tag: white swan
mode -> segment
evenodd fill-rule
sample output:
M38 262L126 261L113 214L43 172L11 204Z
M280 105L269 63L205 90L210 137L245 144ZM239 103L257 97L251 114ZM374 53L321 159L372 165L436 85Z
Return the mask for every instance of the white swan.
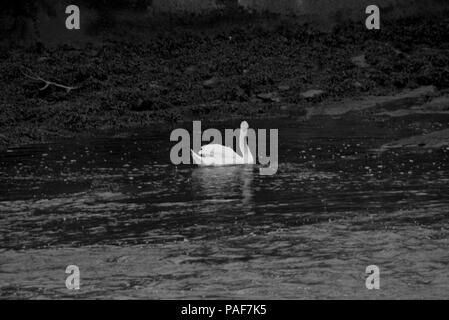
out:
M242 156L238 155L234 150L228 147L222 145L216 144L212 144L206 145L202 147L198 154L192 150L192 156L194 163L200 166L220 166L233 165L256 164L250 150L246 142L246 138L248 135L248 130L249 124L245 121L243 121L240 126L239 145L240 149L242 153Z

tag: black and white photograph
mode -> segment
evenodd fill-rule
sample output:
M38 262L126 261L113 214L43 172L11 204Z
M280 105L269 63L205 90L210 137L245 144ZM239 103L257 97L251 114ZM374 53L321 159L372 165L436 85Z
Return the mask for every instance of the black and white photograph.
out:
M0 6L0 300L116 300L177 301L169 311L178 319L193 315L198 319L277 315L271 301L322 300L449 300L449 1L440 0L151 0L2 0Z

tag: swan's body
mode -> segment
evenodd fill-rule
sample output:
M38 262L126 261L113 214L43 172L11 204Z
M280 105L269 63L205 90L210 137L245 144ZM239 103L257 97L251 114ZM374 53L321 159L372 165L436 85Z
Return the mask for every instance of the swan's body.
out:
M246 162L244 158L239 155L232 149L228 147L222 145L216 144L208 144L210 145L203 146L197 155L193 150L192 152L192 156L195 164L199 165L208 166L220 166L229 165L246 164L251 162Z
M203 146L197 154L192 149L192 157L195 164L202 166L218 166L235 165L254 164L255 162L250 150L245 140L246 140L247 134L248 124L245 120L241 125L240 133L239 138L239 145L242 155L237 154L234 150L228 147L222 145L216 144L211 144Z

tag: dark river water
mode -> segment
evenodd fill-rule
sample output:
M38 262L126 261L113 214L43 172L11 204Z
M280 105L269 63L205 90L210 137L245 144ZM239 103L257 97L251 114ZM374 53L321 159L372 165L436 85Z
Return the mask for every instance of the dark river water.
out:
M148 130L103 139L86 139L12 148L0 154L0 297L7 298L235 298L300 299L323 298L449 298L449 149L419 152L403 151L375 152L382 144L407 135L407 128L397 129L385 123L370 123L321 119L317 121L299 122L281 120L249 124L266 128L279 128L279 170L274 176L261 176L257 167L248 166L213 168L201 168L189 165L175 166L170 163L170 130ZM76 264L81 272L81 290L69 291L65 286L66 266ZM365 268L374 264L380 268L380 290L367 290ZM222 127L239 127L237 122Z

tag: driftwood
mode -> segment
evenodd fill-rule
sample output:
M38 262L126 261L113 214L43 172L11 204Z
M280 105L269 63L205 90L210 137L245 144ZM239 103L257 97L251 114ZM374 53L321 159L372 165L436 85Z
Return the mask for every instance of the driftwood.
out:
M33 80L40 81L44 83L44 84L45 85L38 90L42 91L46 89L50 86L54 86L60 88L65 89L68 94L70 91L78 89L79 87L68 86L58 83L52 81L46 80L41 77L37 75L29 69L28 68L24 68L27 72L21 69L21 73L26 77Z

